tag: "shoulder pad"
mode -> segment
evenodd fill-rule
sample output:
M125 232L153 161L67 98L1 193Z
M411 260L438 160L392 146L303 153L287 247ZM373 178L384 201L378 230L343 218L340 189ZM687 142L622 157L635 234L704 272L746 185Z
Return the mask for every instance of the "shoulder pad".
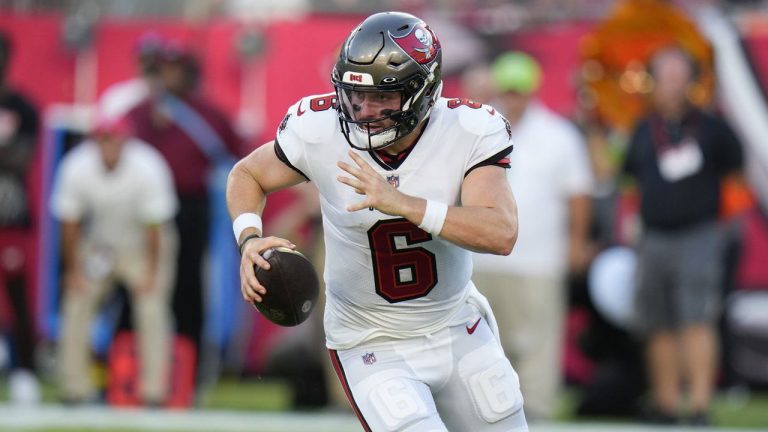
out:
M474 135L485 135L494 133L506 127L506 121L501 114L493 106L478 103L466 98L446 98L439 101L444 105L444 109L457 118L458 122L464 130Z
M308 96L301 99L289 108L277 131L278 141L287 129L303 141L310 143L326 141L332 136L339 126L336 108L336 97L334 93L320 95Z

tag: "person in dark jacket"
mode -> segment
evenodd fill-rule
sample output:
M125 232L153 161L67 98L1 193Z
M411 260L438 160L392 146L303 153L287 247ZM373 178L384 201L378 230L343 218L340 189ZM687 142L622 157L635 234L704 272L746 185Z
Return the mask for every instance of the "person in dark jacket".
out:
M725 237L718 220L721 196L721 183L726 176L740 175L742 156L740 144L730 127L720 117L692 106L686 97L696 78L697 65L687 53L677 46L660 49L652 58L649 69L655 81L651 112L637 126L631 139L625 164L625 172L635 179L639 192L642 232L638 247L638 255L636 308L646 345L645 350L655 420L664 423L677 423L682 412L688 412L687 422L697 424L709 423L708 413L713 393L719 353L715 324L719 316L724 259ZM681 385L687 383L689 407L683 411Z

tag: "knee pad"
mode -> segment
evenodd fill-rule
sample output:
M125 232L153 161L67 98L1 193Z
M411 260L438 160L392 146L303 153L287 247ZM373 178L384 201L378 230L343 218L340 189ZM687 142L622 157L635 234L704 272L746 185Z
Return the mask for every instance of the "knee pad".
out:
M488 423L495 423L514 414L523 408L523 400L518 376L507 359L503 355L499 346L495 343L489 343L478 349L469 353L459 361L459 374L468 391L478 415Z

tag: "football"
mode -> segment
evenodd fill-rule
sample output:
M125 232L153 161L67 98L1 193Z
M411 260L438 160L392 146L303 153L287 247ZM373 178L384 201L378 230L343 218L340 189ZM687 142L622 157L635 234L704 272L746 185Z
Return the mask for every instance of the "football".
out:
M266 294L262 295L262 302L253 302L254 306L269 320L274 323L286 327L295 326L302 323L309 317L317 302L319 291L319 280L313 265L304 255L297 251L282 247L268 249L262 255L270 264L270 270L265 270L255 265L255 274L260 283L266 288Z

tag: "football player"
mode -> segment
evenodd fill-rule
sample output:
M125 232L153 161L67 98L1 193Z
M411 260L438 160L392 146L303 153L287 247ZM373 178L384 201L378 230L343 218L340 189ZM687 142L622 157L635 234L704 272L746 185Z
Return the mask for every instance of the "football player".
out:
M234 166L228 181L227 200L237 240L243 251L240 270L243 299L259 302L266 291L254 276L254 264L267 269L269 265L260 254L270 247L296 247L286 239L262 236L260 215L268 193L306 181L315 182L320 194L327 255L324 274L327 296L324 325L332 362L352 406L366 431L528 431L518 377L501 350L492 311L471 282L471 251L509 255L517 238L517 209L505 172L512 149L509 124L494 108L465 99L441 98L441 45L433 32L421 19L405 13L389 12L372 15L353 30L343 45L331 76L336 93L306 97L290 107L273 140L257 149Z

